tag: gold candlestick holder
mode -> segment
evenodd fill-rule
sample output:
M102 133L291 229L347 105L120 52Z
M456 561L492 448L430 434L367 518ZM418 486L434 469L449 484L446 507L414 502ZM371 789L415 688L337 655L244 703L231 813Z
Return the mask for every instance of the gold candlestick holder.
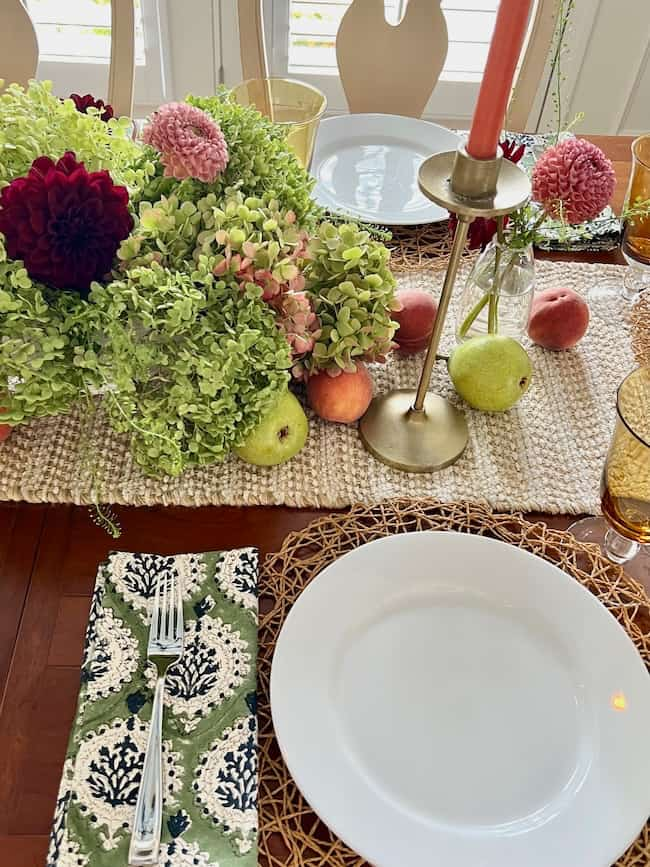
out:
M420 166L418 178L421 191L430 199L458 216L458 222L429 345L417 389L397 389L375 398L360 422L359 431L362 442L369 452L385 464L409 472L430 472L454 463L464 451L469 436L464 414L444 398L428 390L445 320L470 224L477 217L491 218L504 216L525 204L530 195L530 182L524 171L504 158L500 147L496 158L489 160L478 160L470 156L462 144L457 151L440 153L429 158Z

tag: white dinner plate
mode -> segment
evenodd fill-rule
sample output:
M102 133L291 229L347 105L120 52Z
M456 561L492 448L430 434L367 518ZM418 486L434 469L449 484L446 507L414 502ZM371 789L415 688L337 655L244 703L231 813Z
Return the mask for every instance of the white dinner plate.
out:
M271 703L274 726L285 762L304 796L325 823L356 852L378 867L609 867L639 833L650 811L650 678L631 640L599 601L557 567L518 548L479 536L441 532L427 532L390 536L358 548L329 566L308 586L289 613L278 640L271 674Z
M460 138L448 129L423 120L393 115L373 114L352 114L333 117L321 121L317 135L311 171L317 180L313 195L318 203L332 210L366 221L388 225L404 225L436 222L448 218L447 211L432 203L419 191L417 177L420 164L434 153L456 149Z

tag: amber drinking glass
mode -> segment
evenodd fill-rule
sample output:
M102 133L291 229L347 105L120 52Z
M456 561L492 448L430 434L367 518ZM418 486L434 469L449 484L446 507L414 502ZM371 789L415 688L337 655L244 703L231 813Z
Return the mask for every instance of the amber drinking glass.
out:
M623 255L630 267L624 279L626 296L632 299L640 292L650 287L650 216L638 216L624 219L621 248ZM650 133L637 138L632 144L632 168L626 198L626 207L633 207L636 203L650 200Z
M601 504L604 518L586 518L572 525L569 529L579 540L600 543L606 556L615 563L626 563L638 554L644 564L641 571L647 568L648 550L639 554L641 547L650 544L650 366L644 366L630 373L619 387L617 398L617 419L601 480Z
M249 79L233 88L233 96L240 105L251 105L274 122L286 127L288 131L287 142L304 168L309 169L312 157L316 133L327 104L326 97L316 88L295 80L279 78Z

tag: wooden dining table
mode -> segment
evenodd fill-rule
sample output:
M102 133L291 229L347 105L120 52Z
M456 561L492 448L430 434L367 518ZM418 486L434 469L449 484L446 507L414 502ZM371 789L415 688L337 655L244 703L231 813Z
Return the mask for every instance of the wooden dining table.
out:
M42 867L45 861L48 837L71 724L75 713L85 630L97 567L111 549L165 553L195 552L251 545L259 547L262 556L278 548L288 532L302 528L324 512L282 507L116 507L124 533L116 542L92 523L87 507L55 504L0 503L0 863L5 867ZM630 138L589 136L612 159L618 180L612 203L616 210L621 208L630 167ZM539 253L539 258L588 262L622 263L619 252ZM533 515L556 528L566 528L574 516ZM650 592L650 576L645 587Z

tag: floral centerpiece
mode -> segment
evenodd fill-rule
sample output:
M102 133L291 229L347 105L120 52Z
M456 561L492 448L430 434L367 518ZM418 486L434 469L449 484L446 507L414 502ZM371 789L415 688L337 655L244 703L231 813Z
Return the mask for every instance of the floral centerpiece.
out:
M286 146L285 133L252 108L239 106L225 93L164 105L147 120L140 143L133 140L129 120L113 117L111 107L77 95L60 101L47 83L31 82L27 90L12 84L0 97L0 402L4 408L3 421L15 426L38 417L68 412L81 401L92 410L99 400L113 428L130 436L132 454L145 473L177 475L187 467L221 461L245 440L296 379L354 373L364 360L382 361L390 350L397 325L390 316L397 305L387 249L358 224L328 222L310 197L313 182Z

